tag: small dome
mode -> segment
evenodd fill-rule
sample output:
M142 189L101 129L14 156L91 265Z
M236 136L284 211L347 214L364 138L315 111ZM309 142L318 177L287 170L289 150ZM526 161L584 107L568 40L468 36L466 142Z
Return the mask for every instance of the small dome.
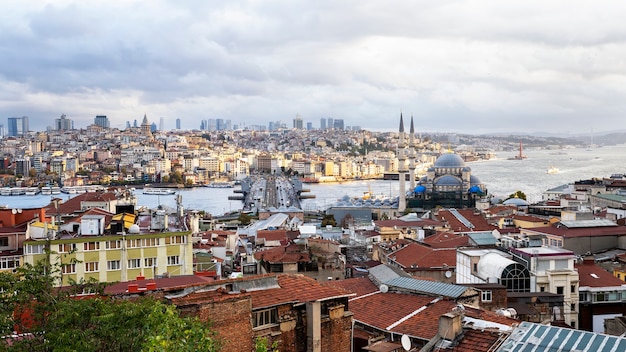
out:
M469 193L482 193L482 191L479 186L475 185L474 185L469 188Z
M424 193L426 191L426 187L422 185L418 185L420 186L415 187L414 192L417 193Z
M451 175L446 175L441 177L434 182L436 186L458 186L462 184L461 180Z
M138 234L140 233L140 229L139 225L135 224L134 224L130 226L128 232L130 234Z
M470 184L473 185L481 185L482 183L479 178L473 175L471 175L470 178Z
M524 206L528 206L530 204L525 200L521 198L515 197L514 198L510 198L504 201L503 204L506 205Z
M491 198L491 201L490 201L492 205L494 205L498 204L502 202L502 199L499 197L495 197Z
M464 167L465 163L461 157L456 154L452 153L447 153L440 156L436 161L434 165L435 168L451 168Z
M346 195L344 195L341 199L342 202L350 202L350 196Z

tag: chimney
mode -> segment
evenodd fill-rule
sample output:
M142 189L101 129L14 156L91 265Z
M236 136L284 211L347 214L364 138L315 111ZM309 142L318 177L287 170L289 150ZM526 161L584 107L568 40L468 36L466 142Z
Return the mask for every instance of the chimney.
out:
M45 207L44 209L43 207L39 209L39 221L41 222L45 222L46 213L45 211Z
M153 291L151 290L156 290L156 286L157 288L156 282L152 281L151 282L147 282L146 285L146 290Z
M444 339L451 341L455 339L462 331L462 322L464 315L460 310L455 312L451 312L441 315L439 319L439 335Z
M137 279L135 280L140 281L145 280L145 276L144 276L141 274L135 278Z
M136 284L128 284L128 293L138 293L139 291L138 285Z

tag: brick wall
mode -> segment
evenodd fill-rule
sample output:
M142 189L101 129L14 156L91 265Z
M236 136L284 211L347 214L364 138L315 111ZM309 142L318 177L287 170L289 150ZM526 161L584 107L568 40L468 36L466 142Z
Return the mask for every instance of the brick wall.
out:
M237 298L208 302L204 302L199 305L178 306L182 315L190 316L197 316L200 320L211 324L211 329L216 332L222 346L222 351L252 351L254 347L252 336L251 313L251 300L249 296L238 296Z

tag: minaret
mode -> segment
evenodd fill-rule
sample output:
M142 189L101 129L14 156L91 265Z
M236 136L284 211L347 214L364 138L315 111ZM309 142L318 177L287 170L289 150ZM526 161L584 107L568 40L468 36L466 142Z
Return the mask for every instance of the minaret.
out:
M405 144L405 136L403 120L402 114L401 112L400 121L399 132L398 155L399 163L398 167L399 177L399 195L398 212L401 213L405 211L406 207L406 193L405 189L406 171L407 173L406 167Z
M415 188L415 166L416 168L415 161L416 156L415 145L415 134L414 127L413 116L411 116L410 128L409 141L409 169L410 189L412 193Z

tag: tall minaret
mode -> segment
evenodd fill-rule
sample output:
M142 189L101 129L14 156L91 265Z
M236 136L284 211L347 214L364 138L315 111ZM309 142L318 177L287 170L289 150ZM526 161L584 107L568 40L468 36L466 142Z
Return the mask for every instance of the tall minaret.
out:
M415 166L416 168L415 161L416 156L415 145L415 134L414 127L413 116L411 116L410 128L409 143L409 169L410 189L412 193L415 188Z
M398 212L404 212L406 208L406 192L405 188L406 172L407 172L406 167L405 142L405 136L403 118L401 112L400 121L399 132L398 155L399 163L398 167L399 177L399 195Z

